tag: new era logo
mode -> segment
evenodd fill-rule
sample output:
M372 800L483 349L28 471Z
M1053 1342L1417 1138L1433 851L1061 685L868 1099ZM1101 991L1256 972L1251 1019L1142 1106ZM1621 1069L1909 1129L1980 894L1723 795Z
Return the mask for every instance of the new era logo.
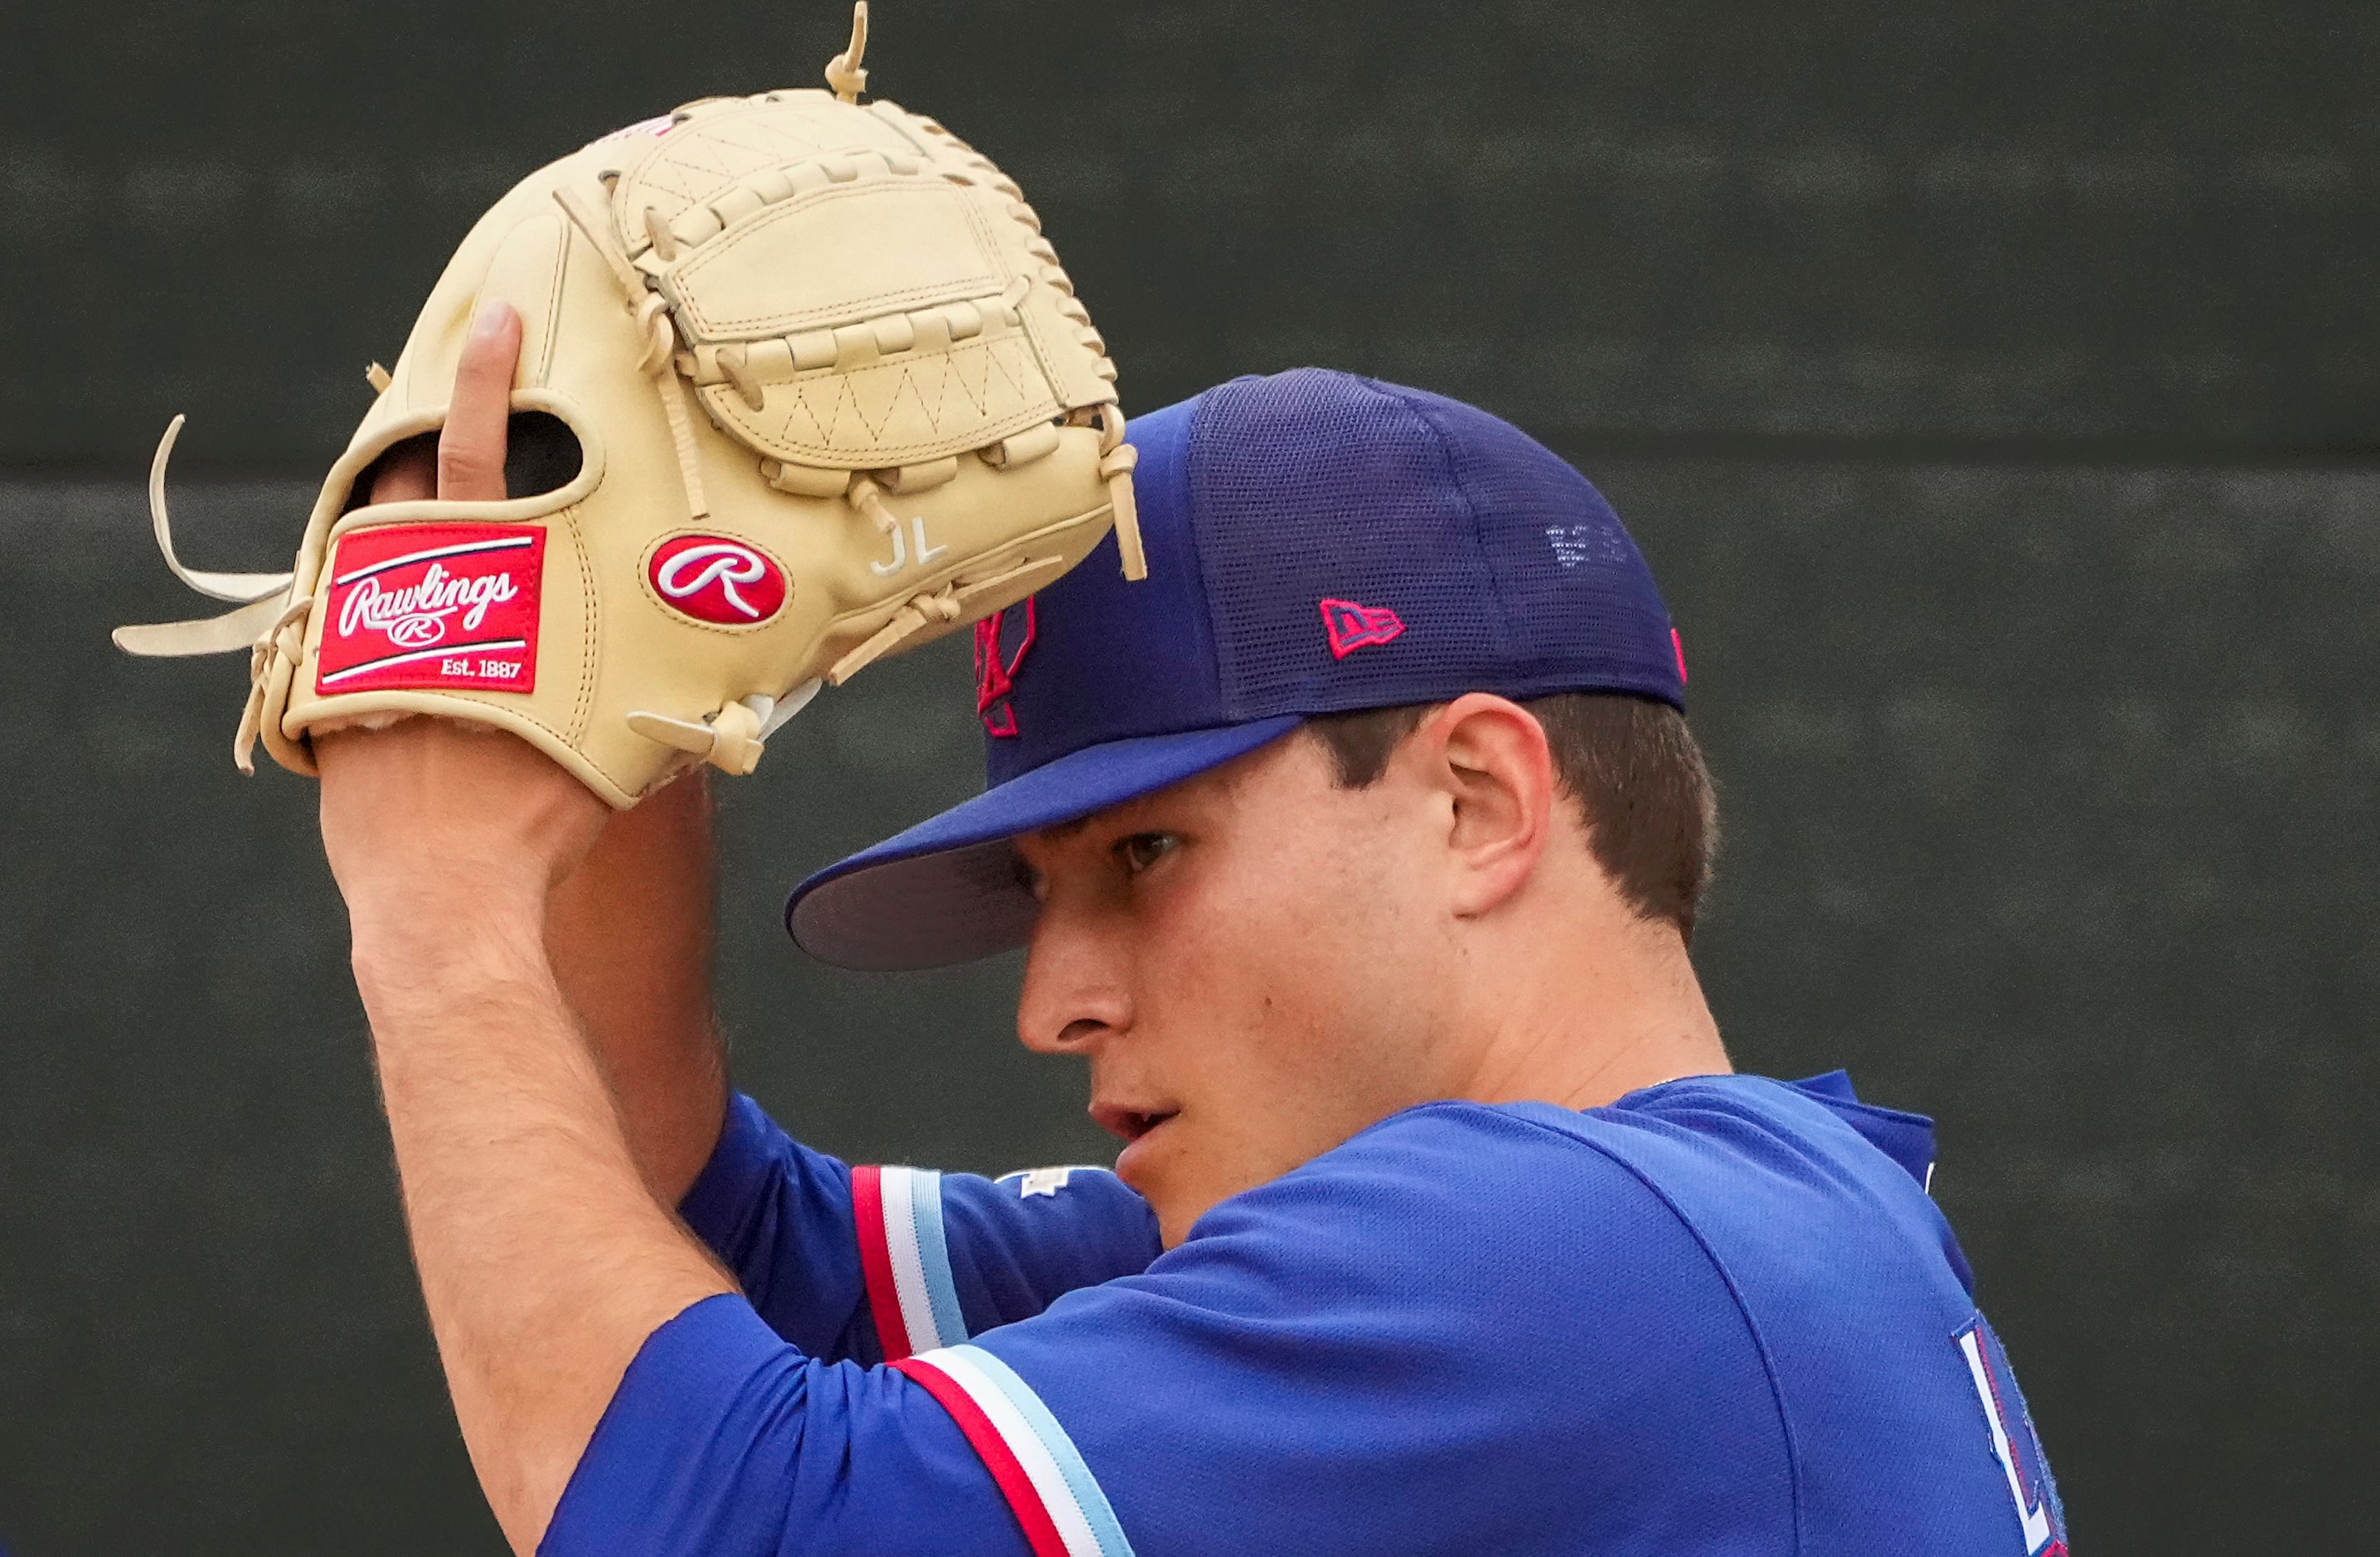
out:
M1404 624L1393 611L1385 607L1373 607L1338 599L1323 599L1318 602L1334 658L1342 659L1359 648L1388 643L1404 631Z

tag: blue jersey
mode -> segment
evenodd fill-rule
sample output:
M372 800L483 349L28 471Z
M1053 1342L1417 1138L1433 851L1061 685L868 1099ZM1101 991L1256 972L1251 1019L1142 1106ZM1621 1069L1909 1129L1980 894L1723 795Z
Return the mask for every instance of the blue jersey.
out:
M1276 1181L1218 1204L1169 1252L1145 1203L1108 1172L1053 1169L996 1180L902 1168L854 1169L797 1145L743 1098L682 1214L735 1275L743 1293L698 1303L653 1332L627 1370L556 1512L542 1550L558 1557L600 1553L1180 1557L1201 1554L1861 1553L2063 1554L2063 1517L2029 1417L1949 1228L1924 1190L1933 1154L1927 1120L1859 1103L1840 1076L1793 1086L1745 1076L1671 1081L1593 1110L1441 1102L1403 1111Z

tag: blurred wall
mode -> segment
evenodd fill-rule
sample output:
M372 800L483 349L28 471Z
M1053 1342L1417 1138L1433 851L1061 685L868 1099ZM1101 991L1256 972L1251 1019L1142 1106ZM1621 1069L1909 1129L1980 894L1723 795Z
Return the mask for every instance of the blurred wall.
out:
M1720 777L1730 842L1698 956L1740 1064L1785 1075L1850 1064L1867 1096L1941 1118L1937 1186L2032 1397L2082 1548L2107 1553L2362 1551L2378 1516L2380 1179L2371 1127L2380 836L2380 473L2375 473L2380 15L2366 5L1788 3L1062 6L878 0L872 84L969 136L1025 182L1146 409L1234 372L1321 361L1467 395L1522 421L1603 484L1653 557L1694 658L1694 719ZM165 417L185 409L184 550L207 566L277 566L328 464L453 242L512 178L598 133L697 95L811 82L845 26L833 7L247 4L10 8L0 196L11 262L0 345L0 788L13 798L0 888L0 1539L18 1555L500 1551L455 1437L411 1276L310 785L272 771L243 784L225 760L240 685L232 662L126 662L105 629L195 609L150 556L138 477ZM810 1140L847 1155L994 1169L1097 1155L1075 1075L1009 1040L1014 961L900 979L832 974L783 943L776 905L799 872L971 792L979 780L963 655L946 646L874 669L795 722L754 779L726 785L722 990L742 1082Z
M1422 382L1526 415L1540 431L1602 439L1800 439L2147 452L2171 458L2372 448L2380 296L2368 282L2380 122L2369 108L2377 23L2364 0L1980 0L1952 7L1857 0L1518 0L1468 6L1189 3L1109 6L890 0L877 16L871 85L974 138L1023 181L1118 350L1137 404L1159 405L1230 373L1317 359ZM361 363L395 352L420 297L470 220L521 173L618 125L695 96L811 84L846 26L836 3L400 5L120 0L102 12L15 5L0 188L17 305L0 312L0 458L121 468L176 408L192 413L192 461L309 468L341 443L362 406Z

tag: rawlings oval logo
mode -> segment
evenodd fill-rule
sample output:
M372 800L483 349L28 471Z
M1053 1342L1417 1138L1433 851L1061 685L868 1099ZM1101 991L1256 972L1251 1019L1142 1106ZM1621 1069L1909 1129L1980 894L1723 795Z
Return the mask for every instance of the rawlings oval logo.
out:
M777 616L791 590L779 564L751 545L722 537L698 534L672 537L654 550L647 565L648 580L657 596L673 609L703 623L726 626L756 626Z

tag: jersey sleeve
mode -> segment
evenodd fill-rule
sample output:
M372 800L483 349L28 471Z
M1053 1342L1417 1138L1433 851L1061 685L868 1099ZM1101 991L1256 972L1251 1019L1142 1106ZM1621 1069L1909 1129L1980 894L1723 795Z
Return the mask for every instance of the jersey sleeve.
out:
M947 1345L1039 1313L1063 1293L1145 1269L1160 1251L1155 1219L1146 1203L1111 1173L1096 1168L1044 1169L998 1179L906 1167L851 1166L795 1141L748 1097L735 1097L713 1156L679 1207L684 1220L730 1270L759 1317L780 1337L815 1359L874 1364Z
M654 1332L633 1360L578 1464L539 1547L540 1557L885 1557L915 1552L963 1557L1039 1557L957 1423L930 1394L893 1369L818 1359L783 1338L742 1298L729 1294L696 1304Z

